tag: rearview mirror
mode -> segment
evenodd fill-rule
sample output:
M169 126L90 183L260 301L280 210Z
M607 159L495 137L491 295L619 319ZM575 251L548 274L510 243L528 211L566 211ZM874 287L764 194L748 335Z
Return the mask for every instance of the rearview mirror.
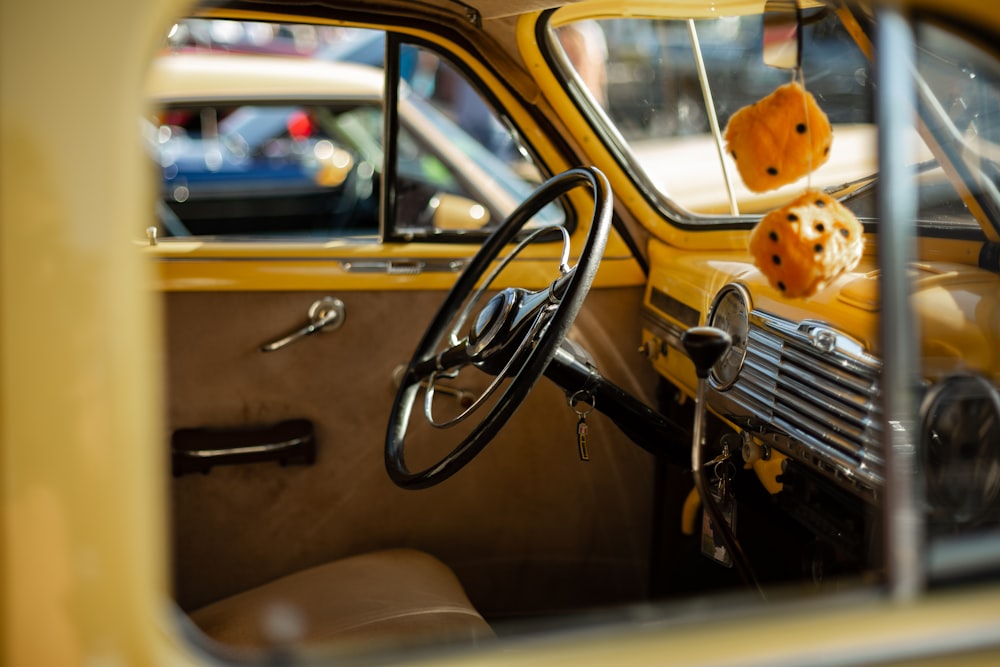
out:
M801 63L801 42L802 38L800 9L797 0L766 0L763 18L763 60L766 65L782 69L797 69Z

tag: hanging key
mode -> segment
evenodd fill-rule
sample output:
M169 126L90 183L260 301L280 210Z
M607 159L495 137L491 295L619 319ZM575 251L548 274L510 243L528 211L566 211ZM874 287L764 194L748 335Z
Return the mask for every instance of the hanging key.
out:
M581 461L589 461L588 437L589 431L589 427L587 421L587 417L594 408L594 402L592 397L588 393L578 391L569 398L569 404L578 416L576 432L577 437L578 453ZM582 409L577 406L581 404L586 406Z
M717 506L724 521L728 524L730 531L735 531L736 513L737 507L734 496L732 485L735 469L725 450L723 455L719 457L713 468L713 480L710 487L711 501ZM716 534L717 529L709 515L708 510L703 510L703 520L701 542L701 550L704 555L716 562L726 567L733 567L732 555L722 539Z
M711 460L703 464L704 469L712 466L717 468L720 463L727 461L733 456L728 445L724 443L722 452Z
M581 461L589 461L589 452L587 448L588 425L586 419L586 414L581 414L578 421L577 428L577 441L579 454Z

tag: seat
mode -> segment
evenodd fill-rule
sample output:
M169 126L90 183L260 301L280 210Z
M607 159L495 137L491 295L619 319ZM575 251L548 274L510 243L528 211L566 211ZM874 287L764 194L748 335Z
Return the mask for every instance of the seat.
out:
M477 642L494 636L492 629L472 604L454 573L437 558L415 549L388 549L338 560L289 575L205 606L191 613L191 620L208 636L226 645L249 648L266 648L290 639L275 636L275 612L282 610L296 622L292 639L297 644L326 643L343 640L361 641L368 640L409 642L452 641Z

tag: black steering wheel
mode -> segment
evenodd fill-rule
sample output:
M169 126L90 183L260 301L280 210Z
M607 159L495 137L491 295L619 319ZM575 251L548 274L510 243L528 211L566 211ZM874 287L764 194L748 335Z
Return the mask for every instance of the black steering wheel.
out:
M402 378L395 398L387 430L384 459L392 482L406 489L426 488L442 482L472 460L492 439L513 414L545 370L568 333L591 286L604 251L610 227L613 201L609 184L602 172L593 167L570 169L546 181L521 204L486 241L457 280L419 344ZM589 187L594 199L594 209L588 237L576 265L569 267L569 236L563 226L539 228L525 238L486 275L493 262L535 214L575 187ZM544 289L534 292L516 288L501 289L484 304L478 302L498 274L527 244L545 234L562 235L564 247L558 278ZM433 426L446 430L481 410L486 414L472 427L458 445L436 463L412 473L404 460L405 438L412 410L421 386L425 390L424 415ZM493 377L488 388L457 417L438 424L431 412L435 382L471 365Z

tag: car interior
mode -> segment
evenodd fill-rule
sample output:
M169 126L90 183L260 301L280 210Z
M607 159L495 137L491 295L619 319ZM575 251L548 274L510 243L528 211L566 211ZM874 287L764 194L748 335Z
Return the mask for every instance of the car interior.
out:
M169 448L170 547L176 620L190 643L225 659L275 660L329 650L357 659L386 651L463 650L624 625L674 624L786 603L829 603L883 596L907 574L905 540L893 541L894 488L921 498L918 533L941 559L921 580L944 586L991 576L996 548L969 562L970 545L993 545L1000 516L1000 406L995 308L999 196L976 175L994 169L1000 62L990 49L967 46L960 27L916 19L918 85L913 97L920 120L901 129L915 205L892 208L895 181L885 178L885 119L910 119L907 109L878 107L874 13L840 3L763 3L750 14L737 3L721 3L721 16L677 2L629 12L588 1L509 14L495 2L429 2L420 14L392 4L227 0L176 19L150 72L143 138L157 173L155 220L141 236L162 304L165 432ZM806 162L806 175L764 192L748 187L736 169L749 153L723 147L726 124L788 82L811 92L834 141ZM849 218L817 217L806 254L819 256L839 241L850 260L830 260L800 298L769 271L790 268L793 250L767 245L762 266L748 251L748 238L776 210L791 219L804 189L811 215ZM906 311L893 311L880 253L892 239L891 217L917 219ZM897 475L895 413L917 403L922 422L897 429L920 434L925 475ZM788 142L821 140L823 127L810 119ZM923 331L898 331L884 321L919 314ZM763 45L791 48L792 61L779 66ZM914 376L905 373L907 352L920 360ZM780 159L801 150L789 142Z

